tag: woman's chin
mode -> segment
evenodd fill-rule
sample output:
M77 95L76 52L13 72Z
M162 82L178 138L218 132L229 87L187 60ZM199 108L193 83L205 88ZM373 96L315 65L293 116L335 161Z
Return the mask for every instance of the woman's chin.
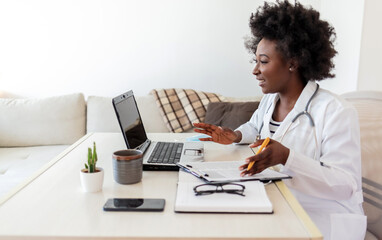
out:
M265 87L261 87L262 93L265 94L269 94L276 93L276 92L269 89Z
M268 89L264 87L261 87L261 90L263 94L267 94L270 93Z

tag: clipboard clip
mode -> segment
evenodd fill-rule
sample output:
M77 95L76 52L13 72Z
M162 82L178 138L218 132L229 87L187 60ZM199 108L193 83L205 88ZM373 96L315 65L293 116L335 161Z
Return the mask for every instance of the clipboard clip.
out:
M209 176L209 175L203 172L192 169L192 166L190 165L184 165L178 162L178 163L175 164L181 169L189 173L190 173L195 176L204 180L206 179L204 178Z

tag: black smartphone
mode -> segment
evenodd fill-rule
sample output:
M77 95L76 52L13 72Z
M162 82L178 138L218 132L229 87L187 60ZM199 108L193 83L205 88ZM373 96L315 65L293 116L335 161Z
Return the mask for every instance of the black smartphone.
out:
M164 209L165 203L165 199L161 199L131 198L111 198L113 199L108 199L103 208L104 211L163 211Z

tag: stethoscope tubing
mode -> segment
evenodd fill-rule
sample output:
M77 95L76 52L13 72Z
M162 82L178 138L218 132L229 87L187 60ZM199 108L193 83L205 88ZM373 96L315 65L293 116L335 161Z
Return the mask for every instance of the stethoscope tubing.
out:
M292 123L294 123L301 115L305 115L309 118L311 126L314 127L315 125L314 121L312 117L308 111L309 106L312 100L316 95L319 89L319 85L317 84L316 83L316 88L314 92L308 101L305 107L305 110L299 113L292 119ZM256 138L256 140L260 140L261 138L261 132L263 128L264 124L264 121L262 121L262 122L259 129L258 133L259 133ZM268 113L269 110L272 105L272 103L268 108L266 112Z
M288 131L290 127L299 117L304 115L307 116L310 122L311 127L313 128L315 141L315 150L314 159L316 159L317 155L318 147L318 143L316 135L315 124L313 119L311 115L308 111L308 109L311 103L313 98L315 97L318 92L319 88L319 86L320 85L316 84L316 88L314 92L310 98L309 99L305 107L304 111L301 112L296 115L292 120L290 124L285 132L282 137L280 141L281 142L285 135ZM262 121L261 125L258 132L260 133L256 136L256 140L260 140L261 138L261 132L263 128L264 124L264 121ZM324 163L319 160L321 159L317 159L320 163L321 167L322 166L328 167ZM269 110L272 105L272 103L268 108L266 112L268 113Z

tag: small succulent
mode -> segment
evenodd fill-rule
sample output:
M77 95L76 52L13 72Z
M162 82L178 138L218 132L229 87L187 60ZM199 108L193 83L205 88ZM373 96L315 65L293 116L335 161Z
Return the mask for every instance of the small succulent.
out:
M88 156L87 165L85 162L85 168L87 169L88 173L92 173L96 172L96 167L97 159L96 144L97 143L93 142L93 149L89 148L88 149Z

